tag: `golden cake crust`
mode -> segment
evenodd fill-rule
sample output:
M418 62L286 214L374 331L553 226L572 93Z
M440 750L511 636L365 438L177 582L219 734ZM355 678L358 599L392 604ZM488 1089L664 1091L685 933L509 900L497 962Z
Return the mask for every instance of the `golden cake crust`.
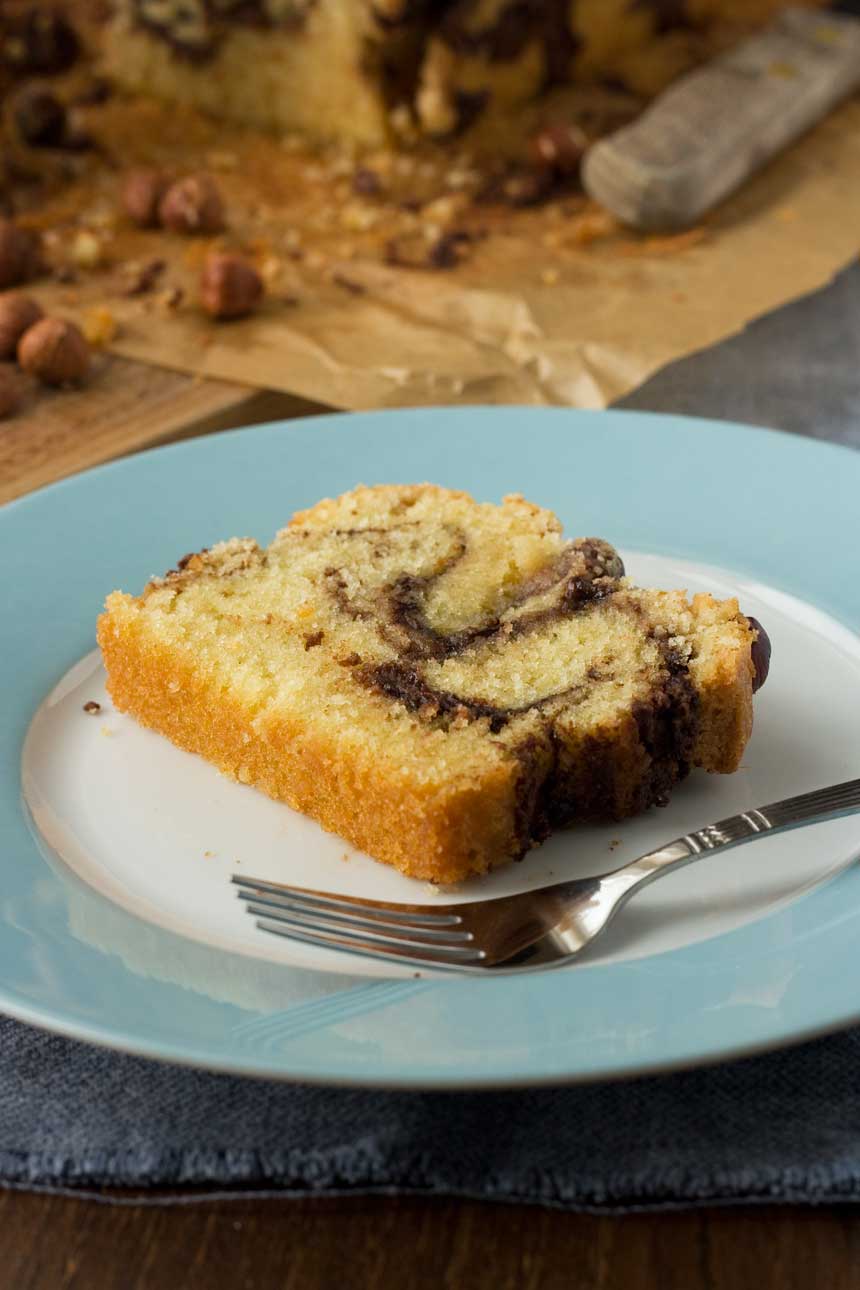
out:
M150 645L136 620L128 618L121 593L113 593L99 621L97 635L108 675L108 690L116 707L187 751L201 755L231 779L250 784L318 821L323 827L410 876L442 884L454 883L471 873L482 873L510 855L517 842L514 825L515 764L499 767L484 779L479 790L472 788L441 793L416 783L405 784L396 767L350 755L301 723L284 720L270 726L263 739L254 728L250 712L203 680L190 663L179 664L172 652ZM176 703L177 685L184 702Z

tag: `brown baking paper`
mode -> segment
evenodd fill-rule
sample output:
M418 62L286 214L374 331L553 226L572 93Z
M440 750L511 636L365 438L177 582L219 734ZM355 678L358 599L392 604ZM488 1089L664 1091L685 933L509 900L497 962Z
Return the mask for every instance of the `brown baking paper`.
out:
M331 407L347 409L454 403L525 403L601 408L628 392L660 367L737 332L749 320L827 282L860 247L860 101L842 107L748 184L700 227L675 237L648 238L621 230L578 195L564 196L544 207L520 211L470 204L452 223L477 233L454 268L407 268L386 264L383 249L391 229L385 202L353 197L348 167L318 163L281 143L147 105L122 103L103 109L97 124L113 167L95 167L39 213L55 262L80 259L80 229L96 234L100 264L78 268L75 283L48 283L37 292L44 306L116 333L108 348L126 357L191 373L289 392ZM132 230L117 212L117 186L124 167L145 162L212 170L225 192L230 231L214 241ZM195 284L203 257L213 244L238 247L255 258L270 285L266 303L256 317L216 324L201 314ZM144 264L155 258L168 262L154 289L145 295L125 296L131 264ZM408 246L431 244L440 231L428 209L396 217L413 221Z

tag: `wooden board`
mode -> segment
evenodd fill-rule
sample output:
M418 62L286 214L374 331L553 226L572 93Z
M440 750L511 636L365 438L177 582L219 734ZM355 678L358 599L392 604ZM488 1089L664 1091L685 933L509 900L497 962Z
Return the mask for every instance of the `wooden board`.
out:
M93 379L83 389L54 391L28 388L21 411L14 417L0 422L0 503L97 464L168 440L322 410L319 406L292 396L221 381L205 380L116 357L100 357Z

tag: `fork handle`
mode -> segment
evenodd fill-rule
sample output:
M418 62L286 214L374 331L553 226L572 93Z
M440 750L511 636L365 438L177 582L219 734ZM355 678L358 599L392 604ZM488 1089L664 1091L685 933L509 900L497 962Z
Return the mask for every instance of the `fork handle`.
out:
M706 826L671 842L602 877L600 881L601 895L610 896L615 910L635 890L653 880L670 868L680 867L708 854L744 843L756 837L854 813L860 811L860 779L854 779L750 810Z

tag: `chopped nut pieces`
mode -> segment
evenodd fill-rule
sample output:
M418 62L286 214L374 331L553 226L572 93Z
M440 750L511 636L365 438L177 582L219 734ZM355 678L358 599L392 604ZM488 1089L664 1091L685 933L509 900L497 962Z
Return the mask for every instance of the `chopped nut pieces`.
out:
M57 386L78 383L86 376L90 365L90 347L76 324L56 318L42 318L27 330L19 341L17 352L18 362L24 371L35 376L45 384Z
M185 295L184 290L180 287L174 286L167 289L157 297L157 303L160 309L167 312L171 312L179 307L183 300Z
M9 292L0 297L0 358L5 359L14 357L19 339L27 329L42 318L44 312L35 300L21 293Z
M13 372L0 368L0 419L13 415L17 410L20 404L20 390Z
M423 217L446 228L460 218L469 205L469 199L464 193L446 194L438 198L424 206L421 213Z
M118 324L114 315L107 307L99 306L88 311L85 318L83 330L86 340L95 347L99 348L109 344L116 337L118 330Z
M516 171L505 178L502 183L500 194L501 199L512 206L521 207L536 205L545 200L553 188L554 182L552 172L546 167Z
M581 161L589 141L586 135L578 126L572 123L547 124L530 140L530 150L531 156L536 165L548 167L562 177L574 176L578 174Z
M340 224L344 229L354 232L365 232L373 228L383 218L380 209L358 203L351 203L340 210Z
M97 701L89 700L83 704L83 711L89 715L98 715L101 711L101 706Z
M572 222L566 238L574 245L586 245L617 232L619 226L617 220L608 212L601 209L591 212L587 212L580 216Z
M455 230L438 235L427 245L426 239L421 240L422 248L420 252L415 250L415 239L397 238L389 240L385 248L385 259L388 264L402 267L444 269L456 267L463 258L470 243L475 240L475 234L466 230Z
M84 269L94 269L102 262L104 249L101 241L95 234L86 229L81 229L75 235L69 248L70 256L75 265Z
M129 173L125 178L121 188L120 199L123 212L139 227L155 227L158 223L159 205L169 186L169 178L157 170L137 170Z
M122 294L131 297L146 294L154 289L159 278L166 268L166 261L159 259L155 259L143 264L130 264L125 266L126 280Z
M210 176L202 173L181 179L170 185L159 203L158 213L161 224L170 231L192 235L204 235L217 233L223 229L225 222L223 202L218 187Z
M0 289L18 285L34 278L42 270L41 245L38 235L31 231L20 227L9 219L0 219Z
M264 288L262 279L252 265L238 255L223 253L213 253L207 259L200 279L200 296L203 307L210 316L219 319L233 319L245 316L253 312L263 295Z

